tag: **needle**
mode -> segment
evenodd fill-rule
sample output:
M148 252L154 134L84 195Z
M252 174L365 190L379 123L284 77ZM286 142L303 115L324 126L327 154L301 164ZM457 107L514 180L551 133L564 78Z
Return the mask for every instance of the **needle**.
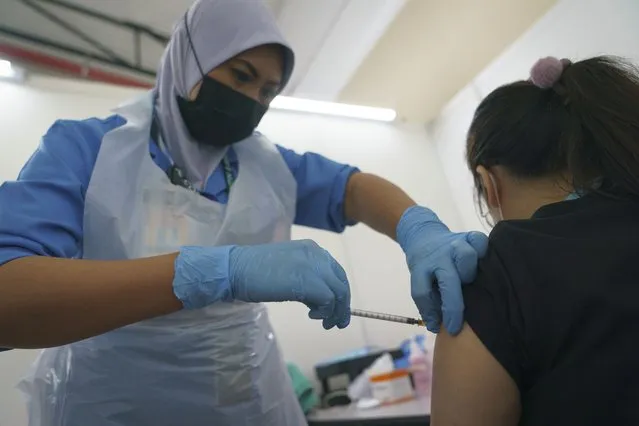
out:
M424 320L409 317L380 313L369 311L362 310L358 309L351 309L351 315L361 317L400 323L411 325L425 326Z

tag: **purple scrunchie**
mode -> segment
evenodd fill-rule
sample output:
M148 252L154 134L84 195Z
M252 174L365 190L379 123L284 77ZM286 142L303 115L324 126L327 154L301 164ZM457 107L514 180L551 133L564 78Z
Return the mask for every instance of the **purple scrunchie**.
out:
M546 57L538 60L531 69L529 82L530 81L536 86L542 89L548 89L553 87L558 81L560 79L563 72L571 63L571 61L567 59L558 59L554 57Z

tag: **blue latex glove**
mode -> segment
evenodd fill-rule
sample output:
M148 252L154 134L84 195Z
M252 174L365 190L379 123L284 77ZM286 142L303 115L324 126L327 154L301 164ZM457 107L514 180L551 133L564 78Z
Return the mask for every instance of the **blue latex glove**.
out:
M437 333L443 320L446 330L453 335L459 333L463 324L464 305L461 284L472 282L476 276L478 259L486 254L488 243L488 237L481 232L453 233L441 222L435 213L425 207L413 206L405 211L397 227L397 240L405 253L411 276L411 295L430 331Z
M304 303L310 308L309 317L313 319L322 319L326 330L336 326L343 328L350 323L350 288L345 272L332 256L313 241L305 240L249 246L195 247L183 247L175 262L174 293L187 309L197 309L219 301L270 302L295 301Z

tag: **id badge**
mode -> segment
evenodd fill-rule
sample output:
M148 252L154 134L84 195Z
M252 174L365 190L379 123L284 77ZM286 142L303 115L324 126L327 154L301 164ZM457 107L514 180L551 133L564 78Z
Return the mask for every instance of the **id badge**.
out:
M149 256L167 254L177 251L181 247L189 244L189 225L190 221L187 215L182 214L176 201L171 196L175 193L165 193L166 199L161 202L151 195L145 202L147 222L145 226L144 239L145 252Z

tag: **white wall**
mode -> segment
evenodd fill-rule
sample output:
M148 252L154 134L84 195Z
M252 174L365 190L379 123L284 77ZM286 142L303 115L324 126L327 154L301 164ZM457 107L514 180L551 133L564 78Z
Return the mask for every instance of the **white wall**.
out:
M115 105L138 91L103 87L95 85L75 85L62 80L33 77L27 85L17 85L0 81L0 128L2 132L0 138L0 182L15 178L23 165L38 145L40 138L51 124L58 118L80 119L92 116L108 116L111 105Z
M463 226L467 229L482 227L472 200L473 186L471 174L467 169L464 157L466 132L472 119L474 111L481 99L497 87L508 82L527 78L530 67L539 57L549 56L566 57L576 60L602 54L620 55L639 62L639 25L639 0L560 0L551 10L494 61L451 101L429 128L431 139L435 141L441 161L450 184L455 189L453 195L462 219Z
M406 127L275 111L271 111L262 122L261 130L274 141L298 151L312 150L388 178L403 187L421 203L431 206L454 228L459 228L461 224L437 159L434 146L426 141L426 132L420 127ZM14 179L23 164L37 146L41 136L55 119L108 115L108 110L137 91L43 78L38 78L23 86L0 83L0 181ZM410 315L418 315L409 295L409 277L401 250L390 239L376 234L363 226L357 226L341 235L301 228L294 228L294 238L312 238L332 253L344 266L351 281L354 307ZM308 375L313 375L313 365L320 360L366 345L393 347L417 329L355 319L347 330L325 332L319 322L308 320L305 307L295 304L275 304L270 307L273 324L277 331L286 359L297 363ZM37 351L13 351L0 354L0 425L19 426L25 424L21 395L12 388L36 355Z
M454 227L459 225L456 209L450 199L447 185L442 187L443 176L432 145L424 142L425 132L422 127L400 127L384 124L273 111L264 119L261 130L273 140L299 151L315 151L341 162L356 165L361 169L385 177L403 188L421 203L431 206ZM353 289L353 307L414 315L418 313L410 299L409 278L402 251L393 241L361 225L347 230L343 236L301 228L295 229L294 238L310 236L327 248L345 267ZM299 307L299 321L306 324L305 334L280 330L280 339L285 347L287 355L299 362L305 371L310 372L315 360L330 356L345 348L367 344L393 347L411 330L404 327L353 319L353 326L346 330L327 333L305 318L304 308ZM273 312L274 323L281 315L283 321L293 307L286 306L286 310Z

